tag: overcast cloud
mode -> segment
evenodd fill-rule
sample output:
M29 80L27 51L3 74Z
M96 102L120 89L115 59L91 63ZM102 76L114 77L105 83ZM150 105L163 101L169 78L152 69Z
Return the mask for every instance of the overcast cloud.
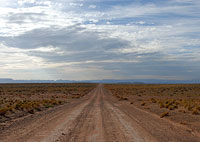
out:
M0 78L27 79L65 79L74 80L97 79L136 79L140 78L144 79L200 79L200 9L200 1L194 0L129 0L0 0Z

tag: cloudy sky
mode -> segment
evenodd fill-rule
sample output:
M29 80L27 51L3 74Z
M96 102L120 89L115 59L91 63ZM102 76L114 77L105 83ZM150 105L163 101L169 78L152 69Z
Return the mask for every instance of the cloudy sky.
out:
M27 79L64 79L75 80L98 79L196 79L200 79L200 0L0 0L0 78Z

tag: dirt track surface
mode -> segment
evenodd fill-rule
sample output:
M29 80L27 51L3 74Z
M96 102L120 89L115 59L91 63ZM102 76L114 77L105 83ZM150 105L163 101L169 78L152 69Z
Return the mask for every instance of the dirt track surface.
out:
M111 95L109 91L104 88L103 85L99 85L98 87L82 98L74 101L70 103L63 106L58 107L48 111L32 115L14 122L0 133L0 137L2 142L200 142L200 137L187 128L170 122L165 119L162 119L152 114L139 109L123 101L119 101Z

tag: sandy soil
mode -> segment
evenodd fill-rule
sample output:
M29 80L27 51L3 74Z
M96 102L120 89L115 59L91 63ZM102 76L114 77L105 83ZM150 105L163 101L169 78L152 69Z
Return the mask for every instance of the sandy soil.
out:
M2 142L87 142L156 142L200 142L200 137L194 133L190 129L172 123L164 119L161 119L150 113L148 113L134 106L129 104L122 101L119 101L111 95L109 91L104 88L103 85L100 85L92 91L87 95L66 105L60 106L47 111L28 116L26 118L22 118L9 123L5 128L0 131L0 137Z

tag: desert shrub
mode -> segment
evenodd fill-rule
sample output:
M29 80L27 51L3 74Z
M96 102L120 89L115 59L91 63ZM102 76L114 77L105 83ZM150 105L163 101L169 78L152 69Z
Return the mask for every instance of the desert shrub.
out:
M195 108L194 110L193 108L192 114L194 115L198 115L199 114L199 110Z
M200 106L197 106L196 109L200 111Z
M145 106L146 104L147 103L143 102L142 101L141 106Z
M30 109L29 111L28 109L28 113L34 114L35 113L34 109Z
M8 110L7 108L0 108L0 115L5 115Z
M151 102L154 103L158 102L153 98L151 98Z
M123 100L128 100L128 98L124 97Z
M63 103L63 102L59 100L58 103L59 105Z
M170 110L174 110L174 106L169 106L168 109Z

